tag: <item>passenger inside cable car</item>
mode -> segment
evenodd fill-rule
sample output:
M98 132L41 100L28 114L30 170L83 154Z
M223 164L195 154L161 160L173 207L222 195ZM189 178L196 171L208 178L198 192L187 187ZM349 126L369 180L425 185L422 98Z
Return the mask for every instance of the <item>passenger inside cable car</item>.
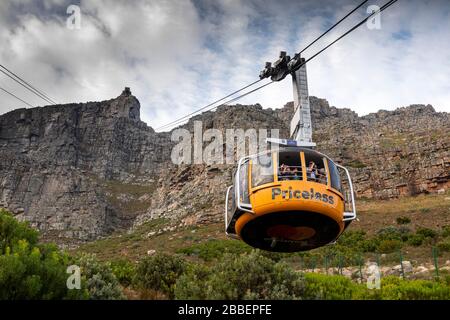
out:
M301 161L299 152L285 152L279 154L279 161L280 165L278 169L278 180L282 181L291 180L302 180L302 172Z
M307 173L307 180L313 182L315 182L323 184L327 184L327 178L325 166L324 158L312 153L305 152L305 161L307 165L306 171Z

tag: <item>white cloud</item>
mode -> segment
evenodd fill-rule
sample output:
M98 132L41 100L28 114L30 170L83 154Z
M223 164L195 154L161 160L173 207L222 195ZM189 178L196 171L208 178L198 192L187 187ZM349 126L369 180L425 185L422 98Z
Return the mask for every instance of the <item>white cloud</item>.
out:
M125 86L129 86L141 102L141 117L151 126L158 127L255 80L265 61L275 60L280 50L286 50L290 53L300 49L359 2L349 0L337 7L334 1L246 1L242 0L212 1L140 1L83 0L80 4L82 12L82 30L68 30L65 26L66 10L69 0L19 1L0 1L0 61L62 103L109 99L118 95ZM432 103L437 110L450 111L450 53L448 41L450 34L450 5L447 0L431 1L400 1L382 14L382 30L369 30L363 26L308 64L310 94L325 98L338 107L349 107L361 114L417 103ZM293 98L291 84L288 80L274 84L242 100L242 103L260 103L265 107L280 107ZM44 103L0 74L0 85L36 105ZM306 58L355 23L361 14L347 21L335 31L305 53ZM0 113L22 106L20 102L0 93ZM404 40L393 38L394 34L406 36Z

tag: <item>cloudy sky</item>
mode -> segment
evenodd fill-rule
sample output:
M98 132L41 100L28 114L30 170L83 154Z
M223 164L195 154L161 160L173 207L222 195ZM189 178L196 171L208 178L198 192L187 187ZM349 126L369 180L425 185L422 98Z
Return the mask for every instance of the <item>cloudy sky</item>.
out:
M0 0L0 63L44 91L59 103L106 100L118 96L126 85L141 102L141 118L153 127L157 127L211 102L257 79L265 61L275 61L281 49L291 53L297 52L362 1L360 0L164 0L68 0ZM365 25L316 58L308 64L309 86L310 94L327 99L332 106L350 108L362 115L382 109L390 110L415 103L430 103L439 111L450 111L450 0L400 0L381 15L381 29L370 29ZM292 100L291 82L288 78L243 99L241 103L259 103L265 107L277 108ZM307 58L366 16L367 6L386 2L372 0L338 28L304 53ZM0 73L0 86L37 107L45 103ZM81 7L81 28L73 30L66 28L67 8L71 3ZM0 91L0 114L26 105Z

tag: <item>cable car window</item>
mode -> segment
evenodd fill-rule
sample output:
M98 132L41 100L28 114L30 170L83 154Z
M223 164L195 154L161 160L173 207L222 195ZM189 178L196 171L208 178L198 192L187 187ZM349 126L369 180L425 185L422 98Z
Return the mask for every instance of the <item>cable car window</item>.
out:
M302 171L300 154L297 150L296 152L290 151L280 151L279 154L278 180L282 181L285 180L302 180L303 176L302 175Z
M325 159L319 154L312 152L308 152L304 151L307 177L307 181L315 182L323 184L327 184L327 178L325 166Z
M328 166L330 175L331 183L331 187L342 193L342 188L340 176L340 172L339 171L335 164L330 160L328 160Z
M272 159L272 153L263 154L253 158L252 163L252 182L251 187L254 188L266 184L274 182L273 166Z
M239 173L239 183L240 189L239 187L240 195L239 194L241 203L250 204L248 188L249 187L248 182L248 171L249 163L247 160L247 162L241 165Z
M227 202L227 213L226 211L227 217L228 226L231 222L233 218L234 213L236 212L236 208L235 193L232 186L229 192L226 200Z

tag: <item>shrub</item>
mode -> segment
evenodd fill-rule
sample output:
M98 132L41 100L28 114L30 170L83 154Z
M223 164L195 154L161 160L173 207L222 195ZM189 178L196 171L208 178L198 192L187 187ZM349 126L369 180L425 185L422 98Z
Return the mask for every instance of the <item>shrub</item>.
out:
M327 256L333 256L337 254L344 254L344 256L349 256L349 258L356 253L368 252L372 252L376 250L377 244L373 239L369 239L364 231L355 231L349 230L342 234L342 236L338 240L335 246L331 247L335 249L333 249L328 252Z
M411 236L410 236L408 240L408 244L415 246L419 246L424 242L425 238L423 235L419 234L415 234Z
M284 264L275 262L268 258L263 256L260 251L255 250L250 253L245 253L239 256L225 254L213 267L197 267L189 269L187 273L179 278L175 287L175 295L177 299L295 299L301 297L303 289L303 277Z
M218 258L222 256L226 253L236 254L238 255L242 253L251 251L251 247L250 247L241 241L229 240L215 240L209 240L205 242L197 244L184 248L178 250L177 253L197 256L206 261L210 261L214 259Z
M396 277L390 276L382 279L381 284L381 289L379 293L379 298L386 300L426 300L449 299L450 295L450 287L440 282L423 280L406 281Z
M361 286L353 282L349 279L345 277L341 276L329 276L321 274L305 274L305 289L302 298L312 300L344 300L351 299L355 295L357 291L361 290Z
M30 228L27 222L18 222L11 214L4 210L0 208L0 254L4 254L7 247L11 248L21 240L25 240L31 246L36 245L38 240L38 233L35 229Z
M445 239L447 240L442 241L437 244L437 248L441 251L446 252L450 252L450 241L449 239Z
M391 253L398 250L402 247L402 243L398 240L383 240L379 243L378 248L378 252L383 253Z
M384 228L379 230L377 233L377 239L381 241L386 240L401 240L402 238L402 234L403 232L399 229L395 227L391 226Z
M0 300L25 299L63 299L68 298L75 299L88 298L86 290L69 290L66 285L67 277L66 268L70 264L70 260L68 256L58 250L56 246L52 245L38 245L37 240L38 232L28 227L26 223L19 222L10 214L3 210L0 210L0 241L1 245L0 266Z
M125 297L122 293L119 283L112 271L109 263L102 263L97 260L94 255L83 254L77 262L81 269L81 273L85 286L89 293L91 299L98 300L108 300L125 299Z
M377 250L378 244L376 240L363 240L359 245L361 252L374 252Z
M400 226L398 229L398 233L399 231L401 241L406 242L412 236L412 232L411 231L408 227L404 226Z
M185 273L178 278L174 287L174 296L178 299L188 300L190 299L195 300L206 299L208 298L207 287L207 282L209 277L211 277L211 273L212 271L210 267L203 265L196 265L192 264L187 266Z
M408 224L412 221L411 220L409 217L403 216L402 217L398 217L396 220L397 224L401 225Z
M134 264L127 260L118 260L111 262L111 269L113 273L122 286L127 287L131 285L134 277L135 277L136 269Z
M442 234L441 232L442 237L449 237L450 235L450 226L446 225L448 226L443 226L442 229Z
M433 229L419 227L416 231L416 234L421 235L425 238L436 238L438 234L437 233L436 231L432 230Z
M86 292L78 290L68 290L66 284L67 277L66 270L68 263L68 258L57 251L55 247L51 246L33 247L25 240L19 240L10 251L8 246L5 254L0 256L0 299L5 300L56 299L62 299L69 298L74 299L83 298L87 298Z
M345 246L354 246L361 241L365 240L366 238L366 233L363 231L357 231L349 230L342 234L342 235L339 239L339 244Z
M239 257L226 254L215 265L209 266L199 265L190 265L186 273L179 277L175 286L175 295L177 299L313 299L378 299L395 300L400 299L404 300L415 299L450 299L450 287L444 282L417 280L403 280L398 277L390 276L381 278L381 290L368 290L364 284L358 284L343 276L329 276L321 274L307 274L303 275L295 272L287 266L270 260L263 256L257 250L249 254L244 254Z
M159 292L165 295L169 298L174 298L174 286L177 280L183 273L186 269L187 266L185 261L178 257L160 253L153 256L144 258L137 266L134 282L135 286L141 289L155 292Z

